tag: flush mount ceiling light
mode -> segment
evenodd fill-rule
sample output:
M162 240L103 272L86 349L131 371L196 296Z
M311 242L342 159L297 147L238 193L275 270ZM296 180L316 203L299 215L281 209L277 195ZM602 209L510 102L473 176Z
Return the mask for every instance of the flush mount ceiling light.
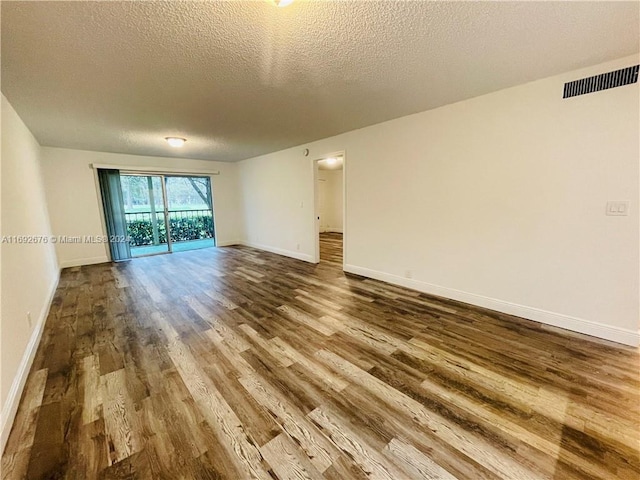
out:
M325 161L327 165L334 165L337 161L337 159L332 157L333 158L329 158L325 159Z
M178 137L166 137L165 139L170 146L175 148L179 148L183 146L186 141L186 139Z
M278 7L285 7L293 3L294 0L269 0L270 2L271 3Z

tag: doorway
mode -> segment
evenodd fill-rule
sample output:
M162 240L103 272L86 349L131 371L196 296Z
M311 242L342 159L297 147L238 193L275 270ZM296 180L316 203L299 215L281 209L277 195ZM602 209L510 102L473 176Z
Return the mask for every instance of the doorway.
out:
M344 173L345 169L344 152L327 156L314 162L315 194L315 223L316 245L316 262L327 262L340 265L344 265L344 204Z
M112 259L116 261L137 257L205 248L215 246L215 235L211 181L209 176L170 175L134 172L120 172L112 170L97 172L106 180L101 183L107 228L110 238L117 238L116 242L110 240Z

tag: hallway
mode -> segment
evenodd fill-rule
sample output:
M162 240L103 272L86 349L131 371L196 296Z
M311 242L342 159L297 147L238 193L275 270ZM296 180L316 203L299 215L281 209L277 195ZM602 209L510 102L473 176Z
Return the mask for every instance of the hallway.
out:
M341 267L343 262L343 233L328 233L320 233L320 257L321 261L330 263L330 264Z

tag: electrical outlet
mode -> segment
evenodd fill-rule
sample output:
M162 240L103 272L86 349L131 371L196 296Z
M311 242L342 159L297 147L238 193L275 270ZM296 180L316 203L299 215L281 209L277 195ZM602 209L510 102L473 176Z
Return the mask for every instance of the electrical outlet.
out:
M296 248L299 252L300 248L300 244L298 242L296 245Z
M608 201L606 207L606 215L611 216L628 216L629 212L629 201Z
M406 270L405 273L405 278L410 279L411 279L413 275L412 270Z
M29 328L33 327L32 326L32 322L31 313L29 312L27 312L26 315Z

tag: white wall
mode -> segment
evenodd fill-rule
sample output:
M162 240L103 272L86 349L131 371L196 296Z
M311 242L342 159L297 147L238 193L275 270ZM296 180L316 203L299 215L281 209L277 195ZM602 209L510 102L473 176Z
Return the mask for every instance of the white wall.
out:
M242 243L307 261L311 261L315 246L315 230L313 176L313 161L300 157L299 149L291 149L278 154L269 155L238 163L242 201L243 235Z
M338 151L346 151L346 230L345 259L347 270L624 343L638 344L639 310L639 228L638 223L639 133L639 84L562 100L563 83L639 63L637 55L531 83L241 162L240 177L244 198L245 242L310 261L314 253L313 198L313 159ZM605 217L606 200L630 200L631 216ZM302 156L303 148L310 148L310 157Z
M44 177L53 233L58 236L83 236L104 235L99 194L91 164L107 164L133 167L183 169L187 172L220 170L220 174L212 177L217 245L236 244L241 236L240 230L241 226L239 206L239 193L236 164L208 161L153 157L42 147L43 156ZM107 245L91 243L57 243L56 248L61 267L103 262L108 261Z
M343 170L319 170L318 175L320 226L320 232L343 232Z
M2 415L1 446L4 446L41 331L58 278L58 268L53 244L47 243L12 243L3 241L0 248L2 257L1 284L1 367L0 397L2 404ZM1 153L2 162L1 185L1 235L3 239L13 236L35 236L48 238L51 234L40 164L40 146L3 95L1 101L2 132ZM31 314L31 326L27 319L27 311Z

